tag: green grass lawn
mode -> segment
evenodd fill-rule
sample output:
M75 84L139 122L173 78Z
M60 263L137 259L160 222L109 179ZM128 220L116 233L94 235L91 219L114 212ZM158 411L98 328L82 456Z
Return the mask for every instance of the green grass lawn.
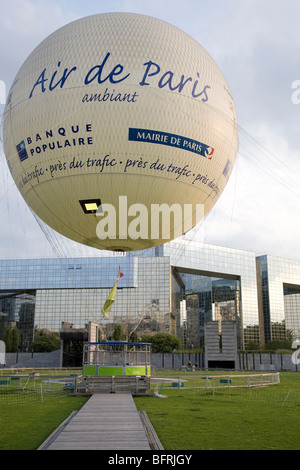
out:
M33 379L29 379L31 370L24 371L20 370L13 373L14 377L21 377L20 381L10 381L15 388L11 390L5 386L1 386L0 391L0 450L33 450L38 448L47 438L72 412L81 408L88 398L69 396L69 393L62 391L63 384L59 383L51 383L51 378L55 379L68 375L75 371L68 372L59 370L51 372L50 381L51 387L57 387L48 392L48 377L49 371L39 371L40 375ZM8 372L4 369L1 369L0 380ZM28 387L36 387L36 390L29 389L24 391L22 389ZM43 383L44 390L39 389Z
M294 373L280 373L281 383L270 387L250 389L226 389L203 392L167 389L162 391L168 398L140 397L135 398L137 408L146 411L163 445L165 450L295 450L300 448L300 374Z
M0 393L0 450L33 450L38 448L47 438L72 412L81 408L86 401L86 398L71 397L66 394L56 395L52 398L45 397L44 401L27 399L24 402L11 398L11 403L7 402L7 398L3 400Z
M250 389L229 389L201 391L187 389L189 381L193 384L194 374L187 374L183 377L187 381L182 389L163 388L162 393L168 398L136 397L135 402L138 409L146 411L163 445L166 450L232 450L244 449L249 450L298 450L300 446L300 373L280 373L280 384L269 387ZM0 392L0 450L36 450L44 441L72 411L81 409L87 398L70 396L60 390L39 395L11 393Z
M221 399L210 401L193 398L186 400L178 396L173 398L169 397L166 401L157 399L155 403L150 403L154 398L136 400L138 408L146 410L151 421L163 445L166 450L251 450L300 449L300 435L299 424L300 412L288 409L274 409L270 406L258 405L254 403L247 405L243 402L229 403Z

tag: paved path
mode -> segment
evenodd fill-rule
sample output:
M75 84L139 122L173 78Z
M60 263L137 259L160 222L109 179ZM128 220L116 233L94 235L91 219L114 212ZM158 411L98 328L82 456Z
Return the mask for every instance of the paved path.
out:
M150 450L150 448L141 420L133 399L131 393L122 393L110 394L98 393L92 395L80 411L60 426L60 428L49 437L40 448L40 450Z

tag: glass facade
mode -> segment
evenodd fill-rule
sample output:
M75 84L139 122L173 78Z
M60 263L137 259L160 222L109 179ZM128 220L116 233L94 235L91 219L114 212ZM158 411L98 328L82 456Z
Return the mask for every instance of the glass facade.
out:
M121 324L126 335L134 331L139 335L165 331L181 337L183 345L188 348L204 346L204 325L207 320L236 321L239 348L243 348L250 342L258 343L291 335L300 337L300 262L276 257L264 256L256 258L254 253L179 239L171 243L142 252L94 258L75 258L0 260L0 340L4 339L7 327L18 326L21 350L28 350L35 327L52 331L60 331L62 322L71 323L75 329L82 329L90 322L100 323L102 339L110 338L117 323ZM116 298L108 320L102 315L101 309L117 277L119 266L124 275L118 283Z
M0 338L4 338L6 328L14 326L17 321L20 330L19 319L21 310L12 312L11 304L16 295L23 296L33 295L34 325L32 323L32 317L27 316L28 323L27 328L30 332L27 344L32 341L34 326L43 329L55 331L60 331L62 322L72 323L74 328L84 328L89 321L101 323L103 336L111 336L115 324L122 324L125 333L129 333L137 327L146 334L158 331L170 332L170 285L169 274L170 270L168 257L148 257L124 256L116 257L65 259L13 260L0 260L0 297L2 304L0 328ZM116 302L113 305L110 320L104 318L101 309L118 275L119 265L124 275L118 283Z
M178 314L177 316L178 322L177 323L176 334L181 337L183 345L187 348L204 348L204 336L205 322L210 320L219 321L221 330L221 322L231 320L236 322L238 327L239 344L241 348L241 314L240 291L240 283L239 279L223 279L188 273L177 270L176 276L177 280L180 276L179 287L177 291L179 310L183 300L185 300L186 318L183 324Z
M177 240L164 246L164 255L170 256L170 263L173 269L172 274L177 285L176 292L181 288L181 292L177 296L186 297L187 317L193 314L193 320L187 322L187 330L191 324L193 329L198 328L196 333L198 340L196 344L194 338L190 346L203 347L204 321L209 320L233 319L237 322L238 347L243 348L250 340L259 344L259 321L255 254L247 251L230 249L225 247L215 246L183 240ZM178 309L179 309L178 301L172 305L172 313L179 317ZM192 334L186 334L190 339ZM179 273L181 280L177 277Z
M265 255L257 258L258 274L258 279L261 279L258 283L260 302L260 306L263 328L264 341L266 342L275 339L300 339L300 261L283 258L269 255Z

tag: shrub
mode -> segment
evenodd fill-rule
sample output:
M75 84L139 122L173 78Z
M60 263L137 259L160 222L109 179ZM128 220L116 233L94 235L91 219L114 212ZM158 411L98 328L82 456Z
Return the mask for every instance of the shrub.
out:
M152 336L148 335L146 335L142 337L142 341L145 342L151 343L151 351L154 353L170 353L174 350L179 348L180 346L180 341L177 337L167 333L158 333Z
M61 345L61 342L58 334L56 333L50 333L52 334L48 334L36 336L33 342L30 346L30 350L34 352L51 352L60 349Z

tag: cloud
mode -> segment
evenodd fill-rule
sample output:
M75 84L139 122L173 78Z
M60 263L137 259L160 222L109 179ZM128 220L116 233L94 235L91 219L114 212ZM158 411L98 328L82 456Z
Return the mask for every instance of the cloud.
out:
M0 31L0 79L6 82L7 88L11 86L12 81L18 70L26 58L39 43L56 29L79 17L71 11L63 9L58 1L51 0L51 7L49 1L45 0L1 0Z
M62 5L57 0L51 0L51 3L44 0L14 0L13 2L10 0L1 0L1 11L0 24L2 32L11 32L15 35L23 38L30 37L41 37L49 34L59 27L79 17L69 9L62 8Z
M299 139L295 138L295 123L299 116L299 110L291 105L291 84L293 80L300 79L299 65L300 51L299 19L300 15L300 3L296 0L292 0L287 3L281 0L266 0L262 2L258 0L229 1L230 8L222 8L221 19L211 23L211 32L205 40L205 45L222 69L228 81L235 99L240 124L247 127L250 132L256 132L257 122L271 123L275 134L281 132L289 141L292 146L299 146Z
M285 156L290 155L290 161L296 162L297 152L291 155L291 149L283 136L274 136L273 130L266 126L261 125L258 129L258 140L252 138L246 134L240 136L240 149L234 171L225 190L220 199L205 221L205 241L208 243L255 251L258 254L270 253L291 258L299 258L300 221L298 215L300 211L300 187L298 181L298 176L300 172L300 164L288 167L289 158ZM267 150L269 142L276 146L277 156ZM259 137L263 136L267 147L261 146Z

